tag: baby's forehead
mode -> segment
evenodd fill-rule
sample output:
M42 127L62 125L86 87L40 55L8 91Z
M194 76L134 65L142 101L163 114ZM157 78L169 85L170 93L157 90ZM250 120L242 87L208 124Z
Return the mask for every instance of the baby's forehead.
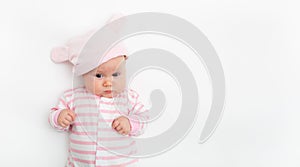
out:
M121 61L123 62L113 63L105 63L100 65L94 69L95 71L108 72L114 71L122 69L126 68L125 67L125 61Z

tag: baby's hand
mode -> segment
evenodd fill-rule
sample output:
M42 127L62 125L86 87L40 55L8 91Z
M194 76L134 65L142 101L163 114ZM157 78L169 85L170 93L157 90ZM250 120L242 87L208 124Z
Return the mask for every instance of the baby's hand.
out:
M68 127L75 119L75 114L72 110L66 109L65 109L61 111L58 117L57 121L60 126L64 128Z
M119 134L126 135L128 135L131 129L130 123L128 118L124 117L125 116L121 116L115 119L114 120L112 123L112 128L116 130Z

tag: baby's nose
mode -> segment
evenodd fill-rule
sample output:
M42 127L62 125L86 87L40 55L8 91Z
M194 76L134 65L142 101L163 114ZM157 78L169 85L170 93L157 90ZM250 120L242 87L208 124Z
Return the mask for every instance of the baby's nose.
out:
M112 86L112 83L111 79L106 79L103 84L104 87L108 87Z

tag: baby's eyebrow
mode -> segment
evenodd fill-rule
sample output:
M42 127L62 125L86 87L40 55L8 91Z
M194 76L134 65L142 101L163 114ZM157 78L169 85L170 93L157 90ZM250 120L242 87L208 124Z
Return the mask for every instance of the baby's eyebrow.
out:
M97 73L103 73L103 70L96 70Z

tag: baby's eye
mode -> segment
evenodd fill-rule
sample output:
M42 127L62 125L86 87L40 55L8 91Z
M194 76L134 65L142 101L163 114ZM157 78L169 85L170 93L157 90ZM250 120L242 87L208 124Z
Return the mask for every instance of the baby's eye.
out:
M99 78L103 78L103 75L101 74L96 74L96 77Z
M113 73L112 76L115 77L119 76L120 74L120 72L115 72L117 73Z

